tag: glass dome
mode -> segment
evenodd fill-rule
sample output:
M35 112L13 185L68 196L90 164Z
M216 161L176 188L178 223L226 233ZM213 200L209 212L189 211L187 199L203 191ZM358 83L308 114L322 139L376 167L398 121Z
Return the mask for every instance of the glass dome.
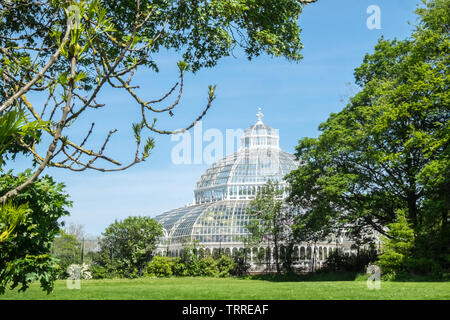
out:
M239 151L217 162L207 169L198 182L194 191L196 204L222 200L245 199L252 199L263 185L269 180L276 181L284 187L283 177L298 166L294 156L279 149L265 148L258 148L253 149L244 147Z
M262 121L262 112L257 113L258 122L245 130L241 138L241 147L237 152L227 156L210 166L202 175L197 183L194 191L195 199L195 204L166 212L154 218L163 225L164 237L161 244L168 245L179 245L186 241L197 240L201 243L220 243L241 242L243 237L249 233L244 226L250 221L246 211L250 202L269 179L278 182L280 189L286 190L286 183L283 179L288 173L298 167L298 163L293 155L282 151L279 147L279 135L277 130L265 125Z
M253 125L245 130L241 138L241 147L236 153L232 154L217 162L207 169L198 182L194 191L196 204L224 200L233 200L237 199L244 200L252 199L263 185L269 180L276 181L283 187L285 184L283 180L284 176L297 167L297 162L294 156L279 149L279 135L278 130L272 128L262 122L262 114L260 110L257 115L258 121Z

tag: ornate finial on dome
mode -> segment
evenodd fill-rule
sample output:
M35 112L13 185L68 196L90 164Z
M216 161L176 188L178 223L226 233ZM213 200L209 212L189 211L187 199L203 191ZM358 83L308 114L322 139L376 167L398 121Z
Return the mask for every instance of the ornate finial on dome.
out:
M262 111L262 108L258 108L258 113L256 114L258 119L259 120L257 121L262 123L262 117L264 116L261 111Z

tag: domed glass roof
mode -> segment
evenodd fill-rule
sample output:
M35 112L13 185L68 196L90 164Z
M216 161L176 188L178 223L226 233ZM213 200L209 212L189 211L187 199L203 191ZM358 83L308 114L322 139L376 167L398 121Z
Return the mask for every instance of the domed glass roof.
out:
M281 150L279 146L279 135L277 130L265 125L262 121L262 114L260 110L257 115L259 120L245 131L241 138L241 146L239 150L215 163L203 173L198 182L194 191L195 197L195 204L167 212L155 217L164 227L164 242L172 244L182 243L185 239L203 242L239 242L242 236L248 233L245 227L249 220L246 210L251 201L268 180L277 181L281 189L285 190L286 183L283 179L288 173L299 166L294 156Z
M258 119L257 123L245 130L241 138L241 148L235 153L226 157L215 163L205 171L198 182L194 191L196 204L227 199L250 199L255 196L259 188L269 180L276 181L284 185L283 177L298 166L294 156L279 149L279 137L278 130L272 128L262 122L262 114L260 110L257 115Z

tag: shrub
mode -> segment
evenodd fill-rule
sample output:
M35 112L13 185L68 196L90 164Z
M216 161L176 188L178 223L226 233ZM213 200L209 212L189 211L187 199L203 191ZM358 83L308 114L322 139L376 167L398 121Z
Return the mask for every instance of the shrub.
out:
M187 276L188 274L188 272L186 266L181 259L182 258L173 258L175 262L172 268L172 272L174 276Z
M89 270L91 273L93 279L102 279L113 278L114 276L114 274L113 274L106 269L105 267L98 265L91 265L89 269Z
M232 259L225 255L223 255L217 260L218 276L221 277L229 277L234 269L234 262Z
M176 263L173 258L164 256L155 256L148 264L147 268L146 273L148 276L159 277L169 277L173 275L173 269Z
M199 259L195 258L194 259L190 259L186 261L187 260L182 261L186 268L185 275L192 276L196 276L200 275L200 268Z
M215 260L211 257L208 257L204 258L200 258L198 261L198 267L199 267L197 276L217 277L219 276L219 270L217 265L217 261Z

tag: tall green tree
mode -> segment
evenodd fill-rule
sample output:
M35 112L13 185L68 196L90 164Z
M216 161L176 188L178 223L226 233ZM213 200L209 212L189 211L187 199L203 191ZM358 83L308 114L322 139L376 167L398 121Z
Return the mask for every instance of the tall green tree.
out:
M293 247L290 227L293 222L292 212L287 207L282 199L283 191L277 182L273 182L269 180L261 189L256 196L250 203L246 213L250 216L250 221L246 226L251 235L249 242L260 243L269 243L273 248L273 252L277 273L281 274L281 265L280 252L281 246ZM292 250L287 249L289 253L292 254ZM287 256L286 251L284 256ZM269 255L269 247L268 252Z
M65 278L67 269L70 265L75 264L82 264L82 243L74 234L68 233L64 230L61 230L59 235L54 239L52 250L52 254L58 259L58 266L60 267L59 274L61 277Z
M143 128L153 134L170 134L190 129L204 116L214 100L215 85L208 88L205 105L196 118L186 122L186 127L178 131L157 126L157 117L164 113L173 116L183 91L184 74L189 71L196 71L204 67L213 67L220 58L232 55L234 48L240 48L249 60L263 53L277 57L282 56L292 61L299 61L302 57L300 53L302 46L298 21L304 4L312 1L285 0L243 1L219 0L202 1L192 0L79 0L49 1L28 0L24 1L0 1L0 76L2 83L0 94L0 118L17 107L27 112L26 121L34 121L47 124L41 129L42 139L17 139L17 145L32 154L37 167L28 180L0 197L1 204L19 193L35 180L49 166L76 171L88 170L113 171L124 170L145 160L155 145L152 137L143 138ZM136 124L130 124L135 142L135 150L126 164L105 154L106 148L116 130L112 130L105 134L104 143L96 149L87 146L88 139L94 131L94 122L83 136L68 136L68 127L74 128L83 125L82 118L90 111L109 110L101 101L103 89L110 87L124 93L134 101L139 119ZM136 70L145 68L158 72L157 54L163 50L171 50L180 54L178 81L165 93L151 93L151 97L144 97L133 79ZM167 100L173 96L174 103Z
M384 237L383 242L383 252L380 256L376 264L382 268L383 273L389 274L408 271L408 269L412 264L415 234L411 226L407 220L404 211L398 210L396 218L394 222L388 225L389 233L390 238Z
M100 252L97 258L97 263L113 272L125 277L135 277L142 274L144 269L153 256L153 254L159 239L163 235L162 226L153 219L148 217L129 217L121 221L116 221L106 228L102 235L100 242Z
M342 111L332 115L318 127L322 132L318 138L303 138L297 147L297 156L304 164L290 174L288 179L292 187L290 202L305 209L306 213L316 220L328 221L327 225L339 225L345 227L356 235L359 230L370 228L389 238L387 225L395 221L398 210L404 210L417 235L416 246L426 242L434 244L421 252L449 266L448 252L449 246L449 180L450 157L449 148L450 130L449 57L450 0L432 0L424 2L424 6L417 10L418 18L417 27L409 38L401 41L380 39L373 54L366 54L362 65L355 69L356 84L361 88Z

